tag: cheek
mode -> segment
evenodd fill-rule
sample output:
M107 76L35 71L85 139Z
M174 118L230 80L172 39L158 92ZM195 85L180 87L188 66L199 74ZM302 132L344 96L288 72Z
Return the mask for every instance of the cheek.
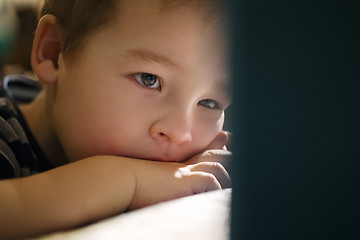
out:
M194 130L194 138L195 142L201 143L202 146L205 147L213 141L214 139L219 133L222 130L224 121L224 113L221 114L221 115L216 118L201 118L197 121L196 126Z
M90 156L97 155L130 155L131 151L139 144L139 139L145 139L148 132L149 120L144 116L149 116L150 108L142 108L141 103L131 94L117 92L113 94L108 90L108 94L101 97L87 98L78 99L76 103L74 103L63 111L58 114L64 116L60 121L59 135L63 144L65 151L70 159L79 159Z
M84 111L82 116L78 115L71 118L65 118L58 124L59 128L58 135L66 153L70 160L74 160L96 155L122 155L136 133L135 132L133 126L135 126L128 123L132 121L126 116L120 116L112 108L107 111L106 107L98 111ZM133 120L133 124L137 124ZM112 111L112 117L110 115Z

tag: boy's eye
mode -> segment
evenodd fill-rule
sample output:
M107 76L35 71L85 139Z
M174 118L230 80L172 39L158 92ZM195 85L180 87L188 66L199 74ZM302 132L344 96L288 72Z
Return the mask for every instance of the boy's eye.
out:
M205 99L200 101L199 100L198 105L200 105L210 109L222 109L220 105L217 101L209 99Z
M149 88L160 89L161 89L161 84L159 79L156 75L147 73L138 73L134 75L134 78L142 85Z

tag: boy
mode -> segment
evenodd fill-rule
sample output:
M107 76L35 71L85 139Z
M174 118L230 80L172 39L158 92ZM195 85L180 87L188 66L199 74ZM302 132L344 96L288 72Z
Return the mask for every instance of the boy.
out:
M22 114L47 160L42 159L31 142L38 169L32 169L31 164L23 164L32 171L41 171L48 168L45 162L57 168L27 177L0 181L0 235L7 237L21 237L78 226L129 210L180 197L231 186L229 175L221 164L230 153L223 149L228 137L223 131L224 111L230 103L226 89L228 76L224 43L224 37L219 10L214 1L115 0L97 1L49 0L44 3L35 35L31 60L34 72L45 86L43 90L31 104L20 106L21 113L17 112L13 118L3 117L4 121L11 122ZM12 104L6 100L3 105L11 112ZM2 155L11 160L11 154L2 149ZM22 160L15 156L21 169ZM14 174L21 171L13 167Z

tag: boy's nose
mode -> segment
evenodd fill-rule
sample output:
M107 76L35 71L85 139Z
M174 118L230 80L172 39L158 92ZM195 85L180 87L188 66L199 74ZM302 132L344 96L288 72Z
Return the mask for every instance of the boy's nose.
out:
M165 141L178 144L184 144L192 142L191 125L191 121L190 117L185 114L177 114L172 116L161 119L157 121L152 125L150 129L150 133L151 137L157 141Z

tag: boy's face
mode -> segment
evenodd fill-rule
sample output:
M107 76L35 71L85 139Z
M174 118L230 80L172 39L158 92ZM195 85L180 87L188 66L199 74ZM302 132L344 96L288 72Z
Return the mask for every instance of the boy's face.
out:
M222 129L224 118L224 110L229 104L226 87L228 75L223 35L217 28L215 24L209 25L195 9L180 7L158 13L144 3L127 11L109 25L97 31L85 41L85 46L71 64L65 64L62 54L59 59L59 70L53 112L54 128L70 161L90 156L106 154L164 161L183 161L204 149L217 135Z

